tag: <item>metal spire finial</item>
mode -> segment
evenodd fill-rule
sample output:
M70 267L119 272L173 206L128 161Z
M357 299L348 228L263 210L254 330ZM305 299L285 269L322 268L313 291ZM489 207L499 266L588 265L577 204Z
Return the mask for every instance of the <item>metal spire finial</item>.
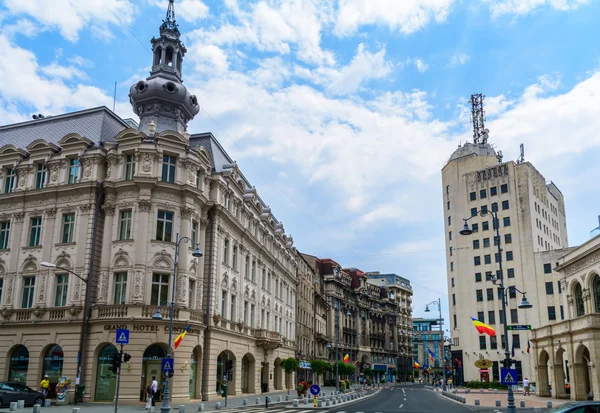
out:
M163 23L160 28L161 33L165 30L173 31L177 34L180 34L178 28L175 17L174 4L174 0L169 0L169 3L167 11L165 20L163 20Z

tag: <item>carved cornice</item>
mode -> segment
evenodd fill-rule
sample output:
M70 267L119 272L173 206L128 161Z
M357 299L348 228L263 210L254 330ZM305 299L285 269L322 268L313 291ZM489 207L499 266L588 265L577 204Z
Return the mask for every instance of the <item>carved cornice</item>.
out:
M151 211L152 207L152 202L149 200L139 200L138 203L138 207L140 211L148 212Z
M568 263L562 266L562 270L567 277L579 271L596 263L600 262L600 249L586 256L584 256L570 264Z

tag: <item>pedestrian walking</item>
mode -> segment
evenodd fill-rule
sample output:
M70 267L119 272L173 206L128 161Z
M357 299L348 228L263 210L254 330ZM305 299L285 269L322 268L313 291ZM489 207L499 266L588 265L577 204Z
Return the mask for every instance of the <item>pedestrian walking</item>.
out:
M527 377L523 380L524 394L524 396L526 396L530 395L530 383Z
M153 404L152 404L154 392L153 388L153 384L151 381L146 388L146 407L145 405L146 410L149 410L150 408Z
M152 397L151 406L155 406L155 404L157 396L158 387L158 383L155 376L152 376L152 383L151 381L152 386L152 390L153 392Z
M41 391L44 395L46 398L48 395L50 382L49 384L49 377L48 375L44 375L44 376L40 383Z

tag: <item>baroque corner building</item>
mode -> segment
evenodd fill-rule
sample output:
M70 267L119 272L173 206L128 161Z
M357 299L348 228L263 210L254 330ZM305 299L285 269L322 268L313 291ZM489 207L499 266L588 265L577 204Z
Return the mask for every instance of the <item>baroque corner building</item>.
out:
M130 329L130 343L123 349L133 357L122 365L120 399L124 404L144 401L144 389L155 375L161 388L161 358L167 354L168 329L168 303L175 288L174 335L191 325L188 334L174 353L175 369L170 385L173 404L219 398L223 376L228 375L229 395L266 392L283 389L292 379L284 374L279 361L295 355L297 254L293 240L211 133L189 135L186 124L199 112L198 101L181 82L184 51L170 1L167 17L160 28L160 38L152 40L153 64L149 78L132 86L130 98L141 124L121 119L104 106L0 127L0 353L5 358L0 364L0 378L37 387L44 374L51 376L50 398L56 397L55 386L61 376L85 386L84 401L114 401L116 378L111 371L111 355L117 352L115 337L117 327ZM177 235L191 239L180 244L176 286L172 277ZM203 257L193 257L192 243L199 244ZM162 322L151 319L158 309L163 315ZM56 267L41 266L47 261Z

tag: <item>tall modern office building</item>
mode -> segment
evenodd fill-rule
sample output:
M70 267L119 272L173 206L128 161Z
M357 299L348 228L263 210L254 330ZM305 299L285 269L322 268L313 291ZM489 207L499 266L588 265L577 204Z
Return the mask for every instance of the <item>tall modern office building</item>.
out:
M501 152L497 152L488 142L488 131L483 125L482 95L473 95L474 140L458 147L442 169L444 222L451 334L453 339L452 353L454 366L459 365L463 380L499 380L499 363L504 357L503 345L504 339L502 324L505 316L502 312L501 292L492 281L499 273L499 262L501 258L505 284L526 293L534 308L526 310L518 309L521 296L513 290L508 292L507 316L509 325L524 324L534 328L556 322L560 306L559 291L554 294L558 281L557 275L552 270L551 254L541 252L564 249L568 246L565 209L563 196L556 185L549 181L530 163L524 161L523 151L519 160L503 162ZM532 379L534 362L526 351L531 331L510 331L509 350L513 351L520 380L526 376ZM497 333L497 340L485 335L479 335L472 324L471 316L494 327ZM492 215L479 216L476 212L487 209L497 211L500 239L496 240ZM473 363L483 358L493 361L495 366L489 371L480 371ZM465 219L470 218L473 234L465 236L459 235ZM501 257L496 253L498 240L502 249Z

